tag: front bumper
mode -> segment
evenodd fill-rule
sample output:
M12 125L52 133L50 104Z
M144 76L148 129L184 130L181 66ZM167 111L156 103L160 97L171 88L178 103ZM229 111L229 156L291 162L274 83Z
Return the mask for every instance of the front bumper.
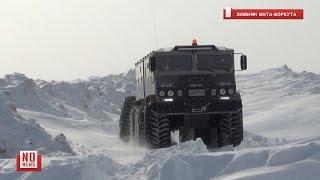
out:
M216 100L218 99L212 100L204 100L199 99L199 100L176 101L168 102L156 102L152 105L153 107L152 108L160 114L167 115L175 115L196 114L212 114L231 113L235 113L241 111L242 107L242 103L241 100L236 99L224 100Z

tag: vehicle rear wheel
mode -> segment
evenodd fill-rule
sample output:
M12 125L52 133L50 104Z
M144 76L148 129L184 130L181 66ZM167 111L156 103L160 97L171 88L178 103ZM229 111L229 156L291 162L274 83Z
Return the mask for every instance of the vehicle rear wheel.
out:
M240 112L232 114L231 125L231 142L233 145L235 147L239 145L243 139L243 124L242 111L240 111Z
M146 123L146 139L148 143L149 144L154 148L163 148L168 147L172 144L171 143L170 123L168 118L159 116L157 113L152 111L151 109L147 109L145 113Z
M120 138L124 141L127 142L129 141L130 132L129 131L130 122L129 118L130 114L132 108L135 103L136 99L134 96L127 96L129 97L125 97L125 98L122 109L121 110L120 118L119 123L120 132L119 133Z

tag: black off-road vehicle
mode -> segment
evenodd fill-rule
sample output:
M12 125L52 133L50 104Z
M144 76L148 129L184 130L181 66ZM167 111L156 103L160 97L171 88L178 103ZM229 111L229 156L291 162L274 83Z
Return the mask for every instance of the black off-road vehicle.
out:
M179 129L179 138L181 142L197 138L201 138L209 148L220 147L228 145L238 146L243 139L242 101L239 93L236 88L235 76L234 57L235 54L241 54L240 60L241 70L247 70L247 57L241 53L234 53L235 50L213 45L198 45L194 42L192 46L178 46L168 49L161 49L150 53L135 64L136 80L136 96L130 96L125 98L122 109L119 123L120 129L120 138L124 141L128 141L131 139L139 143L147 144L154 148L161 148L171 146L171 132Z

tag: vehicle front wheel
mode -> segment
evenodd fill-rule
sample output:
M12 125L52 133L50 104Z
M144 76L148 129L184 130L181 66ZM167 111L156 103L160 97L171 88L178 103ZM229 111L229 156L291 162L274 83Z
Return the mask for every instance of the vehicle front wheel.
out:
M153 148L163 148L168 147L172 144L171 143L170 122L168 118L159 116L158 114L149 109L147 109L145 114L146 122L146 139L149 145Z

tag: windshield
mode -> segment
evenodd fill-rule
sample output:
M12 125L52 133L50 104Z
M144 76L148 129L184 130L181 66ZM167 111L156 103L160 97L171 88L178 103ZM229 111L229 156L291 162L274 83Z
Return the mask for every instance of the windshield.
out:
M232 62L231 55L213 55L203 54L199 54L197 57L197 66L198 70L211 70L220 69L224 69L229 71L230 67L232 66Z
M160 71L188 71L192 70L192 56L188 55L165 55L161 56L157 56L157 70Z

